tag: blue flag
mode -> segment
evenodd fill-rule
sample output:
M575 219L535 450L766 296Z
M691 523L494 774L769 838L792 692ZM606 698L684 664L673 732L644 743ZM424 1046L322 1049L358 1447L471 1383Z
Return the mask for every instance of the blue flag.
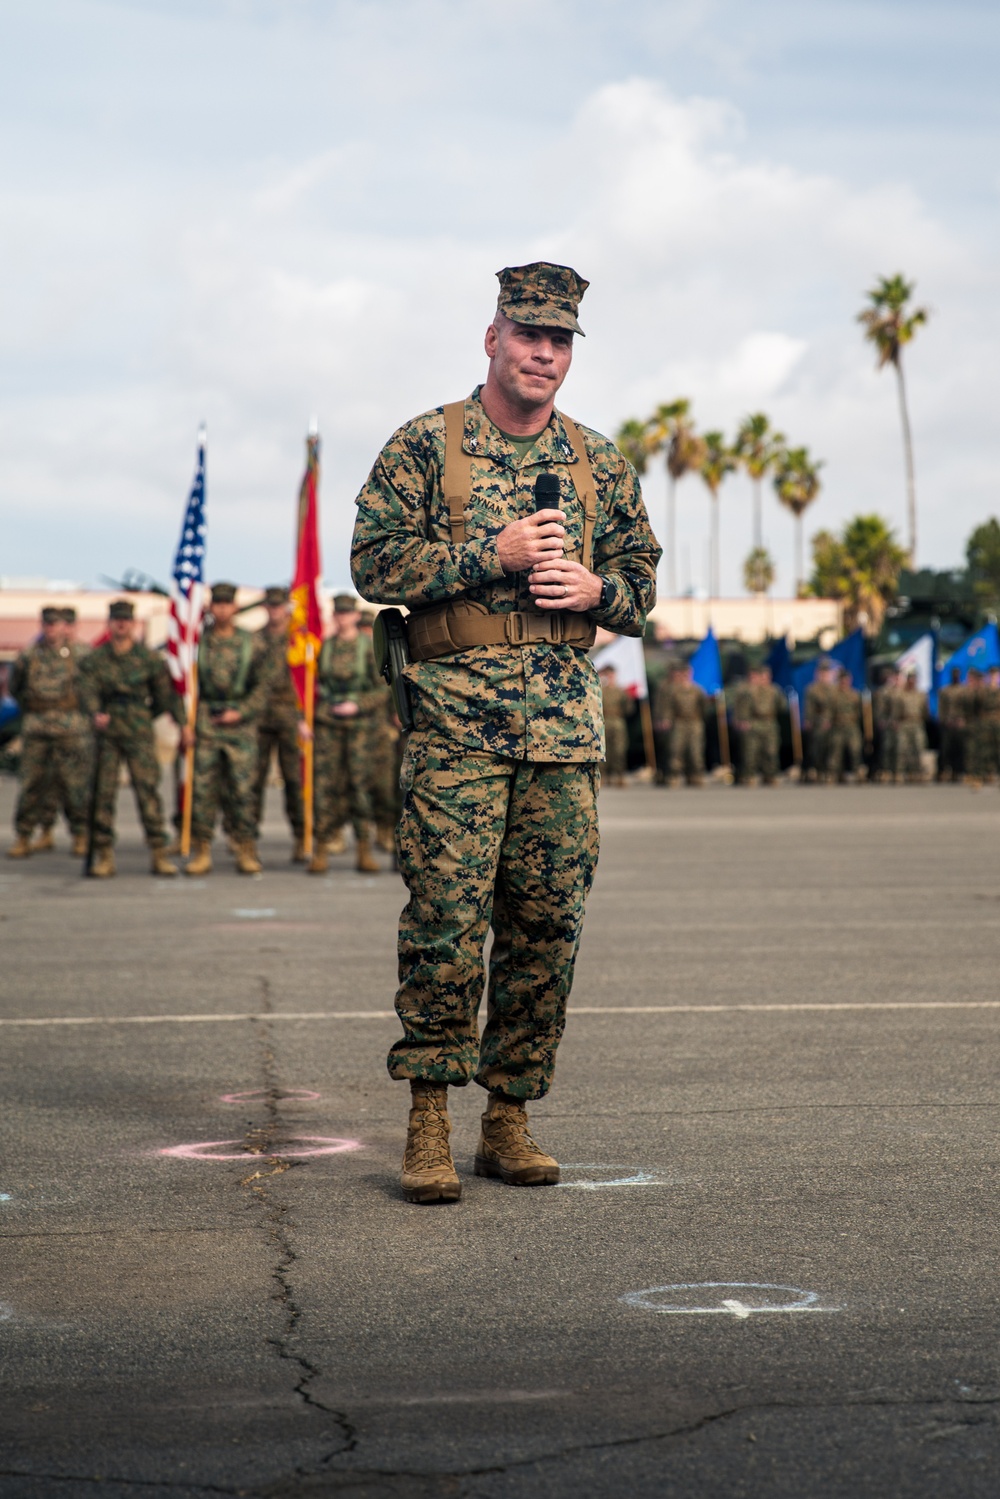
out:
M714 696L722 691L723 684L721 658L717 641L710 626L705 638L687 664L692 670L694 682L709 696Z
M782 691L787 692L794 687L792 657L784 637L774 642L766 663L771 672L773 681Z
M969 670L973 668L984 671L1000 666L1000 638L997 625L991 622L971 637L945 664L939 675L939 683L943 685L950 682L952 669L959 669L961 682L965 683Z
M847 669L854 688L860 691L867 687L867 665L863 632L860 627L829 651L794 669L791 674L791 686L801 700L813 680L820 660L827 659Z

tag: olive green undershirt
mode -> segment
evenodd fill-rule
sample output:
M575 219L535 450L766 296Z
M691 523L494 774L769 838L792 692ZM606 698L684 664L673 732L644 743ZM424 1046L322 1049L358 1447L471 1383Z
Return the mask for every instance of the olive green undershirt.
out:
M516 449L518 456L518 462L521 463L531 448L546 429L544 426L539 432L528 436L510 434L498 428L502 436Z

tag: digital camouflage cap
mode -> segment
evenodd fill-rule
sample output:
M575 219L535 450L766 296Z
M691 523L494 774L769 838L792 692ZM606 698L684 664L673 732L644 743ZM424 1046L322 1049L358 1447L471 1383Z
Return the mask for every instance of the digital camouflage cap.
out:
M536 262L525 266L505 268L496 274L500 284L497 308L512 321L524 324L562 328L584 336L577 320L579 304L590 283L579 276L572 268L547 262Z
M289 588L281 586L268 586L265 591L263 602L268 607L279 607L289 603Z
M131 601L127 600L113 600L109 607L109 620L132 620L134 617L134 607Z
M211 587L211 603L234 603L236 599L236 585L228 582L218 582Z

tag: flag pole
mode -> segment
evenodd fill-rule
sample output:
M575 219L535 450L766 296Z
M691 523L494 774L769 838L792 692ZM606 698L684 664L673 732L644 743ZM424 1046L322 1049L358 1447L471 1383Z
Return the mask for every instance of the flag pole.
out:
M304 714L309 733L302 747L303 779L303 851L307 858L312 858L314 830L314 743L315 649L311 635L307 638L305 668L305 693Z
M191 741L185 751L184 762L185 770L183 788L182 817L179 852L181 856L186 858L190 853L193 804L194 738L198 707L198 666L196 657L192 662L191 671L191 686L187 722L191 737Z
M648 768L655 773L656 767L656 759L655 744L649 697L647 696L639 700L640 718L642 729L646 762Z
M791 732L794 764L801 770L803 762L803 754L802 735L798 693L793 690L788 693L789 700Z

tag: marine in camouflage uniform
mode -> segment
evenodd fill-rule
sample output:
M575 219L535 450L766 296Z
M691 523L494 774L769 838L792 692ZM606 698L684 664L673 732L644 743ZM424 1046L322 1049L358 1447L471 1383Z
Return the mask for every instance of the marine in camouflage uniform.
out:
M893 701L895 732L895 752L894 775L897 780L905 778L917 781L923 780L922 752L926 747L925 723L927 716L927 696L917 688L915 672L911 672L907 677L901 690L895 692Z
M81 856L85 852L89 793L92 773L92 747L89 723L80 701L80 672L85 653L82 647L67 642L67 624L59 608L48 607L42 610L42 638L17 658L9 678L9 693L18 703L22 716L21 788L15 811L15 842L8 850L9 857L22 858L31 853L31 833L60 804L65 806L74 842L73 852Z
M627 719L635 710L634 700L617 684L617 675L614 667L608 666L600 671L606 755L602 770L611 785L624 786L627 767L628 737Z
M193 855L185 870L188 875L207 874L212 868L211 843L223 798L231 831L236 865L240 873L258 873L261 867L255 848L254 797L258 758L258 725L272 691L272 658L266 641L234 625L236 585L222 583L212 586L213 625L202 633L198 656L198 701L194 761L192 827Z
M372 717L382 704L383 682L377 671L371 638L358 630L358 602L351 594L340 594L333 599L337 632L323 643L317 668L314 725L315 848L309 868L311 873L324 873L328 866L327 844L348 816L353 821L356 843L356 866L360 872L377 873L381 870L370 849L372 809L369 787L371 773Z
M977 690L977 714L979 733L978 776L984 781L994 781L1000 769L1000 671L992 667Z
M863 739L861 725L861 697L852 684L850 673L841 669L831 696L831 724L828 743L827 773L833 781L846 782L848 774L856 775L862 763Z
M658 547L649 527L635 471L609 440L564 418L551 404L570 364L578 301L586 285L569 268L538 264L501 271L498 312L485 337L490 376L463 404L433 410L403 426L385 445L359 497L352 553L354 583L368 600L408 606L412 663L405 669L416 721L404 754L398 858L410 897L400 921L397 1008L404 1034L389 1051L389 1073L412 1084L412 1107L401 1185L409 1201L454 1201L461 1193L448 1145L446 1086L475 1081L490 1092L475 1161L476 1172L523 1185L558 1181L558 1164L531 1139L523 1102L543 1096L550 1086L598 847L596 804L599 764L604 754L600 686L589 653L596 622L617 633L639 636L654 595ZM534 511L534 484L541 473L560 479L559 510ZM487 1023L481 1039L476 1021L483 990L483 943L492 924Z
M804 727L808 732L807 776L812 779L823 780L827 778L830 755L830 737L833 725L834 697L836 690L833 669L829 661L823 661L818 667L816 677L807 689L805 701Z
M167 860L164 852L168 839L159 789L160 769L156 753L153 725L154 717L168 712L184 730L184 702L174 688L163 657L133 638L134 608L129 600L116 600L109 606L109 639L90 652L82 668L81 699L98 732L91 875L106 878L115 873L113 850L121 762L126 763L147 842L152 852L151 869L154 875L176 875L176 867Z
M704 777L705 761L705 715L706 693L694 682L691 667L677 666L661 678L656 688L653 707L654 727L657 732L668 736L667 760L669 778L676 780L683 776L689 785L700 785Z
M778 717L782 703L782 693L772 682L770 668L764 666L751 670L747 679L736 691L733 706L733 720L740 733L740 756L739 779L741 784L751 784L759 773L765 785L773 785L778 777L780 738Z
M900 689L898 672L890 671L873 694L873 716L877 747L877 771L880 781L892 780L895 773L896 745L896 697Z
M52 780L38 819L39 831L31 845L31 853L55 850L54 829L61 809L69 824L71 808L60 782ZM77 610L71 606L60 606L58 613L66 627L64 643L72 649L77 645L76 638ZM81 647L79 652L81 663L89 652L89 647Z
M272 684L271 691L258 725L258 760L253 792L254 839L259 837L266 786L272 755L276 754L283 785L284 810L294 838L292 862L304 862L304 821L299 728L302 716L288 662L289 591L282 587L272 587L265 590L264 603L268 613L268 623L259 636L268 653L268 667Z
M962 684L960 671L956 668L951 668L950 682L938 690L938 714L940 735L937 780L959 781L970 767L967 744L968 734L968 691Z

